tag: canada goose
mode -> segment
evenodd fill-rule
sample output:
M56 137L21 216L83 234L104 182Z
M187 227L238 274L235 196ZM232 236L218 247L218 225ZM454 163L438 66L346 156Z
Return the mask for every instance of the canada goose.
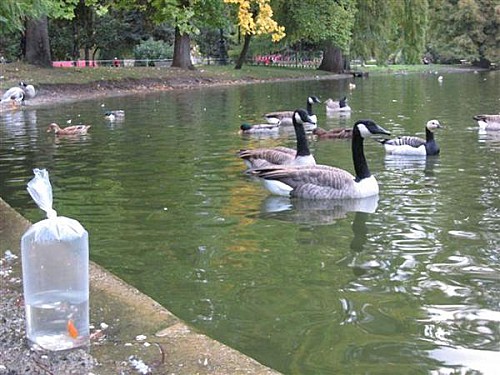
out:
M378 194L379 188L375 177L371 175L364 155L363 144L364 138L377 134L389 135L391 134L371 120L359 120L353 126L352 149L353 162L356 176L344 170L326 165L302 166L274 166L256 169L251 171L252 175L262 178L264 185L272 194L286 196L309 199L353 199L370 197Z
M265 114L266 122L273 124L278 124L281 126L289 126L293 125L293 119L294 111L276 111L278 112L273 112ZM321 103L319 99L315 96L308 96L306 104L307 114L311 117L310 123L316 125L317 123L317 116L313 114L312 105L316 103Z
M473 119L476 120L481 130L500 130L500 114L496 115L477 115L473 116Z
M24 104L25 99L31 99L37 94L33 85L29 85L21 81L18 86L13 87L7 90L2 96L0 102L5 103L9 102L13 104Z
M238 154L243 160L249 169L274 165L283 165L287 164L296 165L313 165L316 163L314 158L311 154L308 145L306 134L303 126L305 122L312 121L306 111L302 109L299 109L294 112L293 119L297 143L297 150L285 147L263 148L247 150L241 150Z
M123 110L115 110L113 111L109 111L105 112L105 118L110 121L123 120L125 116L125 111Z
M345 139L352 138L352 129L348 128L335 128L328 130L326 130L320 127L315 128L312 133L321 139Z
M274 134L279 132L279 124L252 124L245 123L240 126L240 130L239 133L242 134Z
M347 104L347 97L344 97L338 101L336 101L330 98L325 101L326 108L327 112L350 112L351 110L350 106L348 105Z
M52 123L47 127L47 132L52 132L57 135L83 135L87 134L88 131L91 126L92 125L78 125L70 126L63 128L61 128L58 124L54 123Z
M434 138L434 131L439 128L442 128L438 120L429 120L426 125L426 138L425 140L419 137L413 136L403 136L393 139L379 141L383 144L387 154L398 155L423 156L430 155L437 155L440 151L439 147Z

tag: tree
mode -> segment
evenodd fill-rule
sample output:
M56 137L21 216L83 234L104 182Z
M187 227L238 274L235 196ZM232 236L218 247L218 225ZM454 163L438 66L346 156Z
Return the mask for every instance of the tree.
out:
M323 49L323 59L318 69L338 73L343 71L344 67L344 63L343 52L348 50L356 11L356 4L355 0L281 0L278 13L281 21L286 27L288 32L287 39L289 43L293 43L304 40L317 45Z
M360 58L364 60L375 58L379 64L384 64L396 47L395 41L398 28L395 14L397 9L401 7L401 2L398 0L387 0L383 1L375 0L359 0L357 3L357 9L350 48L351 57Z
M428 26L428 4L427 0L404 0L403 13L400 18L402 21L401 28L402 32L401 41L402 48L401 49L404 63L409 64L417 64L421 62L425 50L426 34Z
M271 34L273 42L277 42L285 37L285 28L279 25L273 18L273 11L269 3L269 0L224 0L225 3L238 4L238 24L241 32L244 36L244 42L243 47L235 66L235 69L241 69L247 55L251 39L253 35L262 35Z
M462 59L466 59L478 65L489 66L490 62L500 62L500 40L498 32L500 28L500 5L497 0L430 0L430 23L428 41L428 48L435 59L444 62L457 62Z
M174 54L173 59L172 66L187 69L194 69L190 54L191 50L191 34L199 34L199 27L207 25L217 28L224 26L225 22L222 0L153 0L151 4L155 10L154 19L157 23L162 23L166 22L172 24L175 28Z
M27 62L34 65L38 65L48 67L52 65L51 58L50 47L48 33L47 16L42 16L37 19L30 19L26 22L25 41L25 52L24 54Z
M8 33L19 32L17 35L23 35L23 44L24 49L23 53L28 51L30 63L38 63L38 54L42 54L39 64L42 65L50 64L50 50L48 47L47 21L43 16L50 5L48 1L38 1L34 2L27 0L2 0L0 3L0 34L2 40ZM32 38L36 38L37 43L31 43ZM28 26L27 34L23 34L25 30ZM28 20L27 24L24 20ZM2 46L2 50L6 47Z

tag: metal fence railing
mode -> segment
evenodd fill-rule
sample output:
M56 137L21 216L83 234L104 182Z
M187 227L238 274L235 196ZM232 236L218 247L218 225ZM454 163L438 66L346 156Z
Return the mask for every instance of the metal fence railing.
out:
M65 68L78 67L96 67L100 66L115 67L135 67L133 66L170 67L173 60L169 59L114 59L112 60L80 60L58 61L53 61L52 64L53 67L61 67Z
M77 67L81 68L90 67L170 67L172 63L172 59L123 59L101 60L82 60L53 61L52 66L58 68L70 68ZM269 55L267 56L258 56L247 59L247 64L254 65L301 68L317 68L321 62L321 58L297 58L293 56L281 57L281 55ZM227 59L222 59L210 57L202 57L198 58L191 58L194 65L229 65L234 64L234 61Z

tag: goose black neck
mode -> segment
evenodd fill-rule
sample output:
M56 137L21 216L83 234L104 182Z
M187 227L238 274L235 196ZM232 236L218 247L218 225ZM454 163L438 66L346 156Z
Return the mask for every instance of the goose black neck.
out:
M426 142L425 146L427 155L436 155L440 153L440 151L439 147L434 138L434 133L430 131L430 130L426 128Z
M356 181L359 181L363 179L371 176L366 160L364 153L363 137L361 135L356 125L353 129L352 144L352 150L353 162L355 170L356 176Z
M309 99L307 102L307 112L309 116L313 115L312 108L312 103L309 102Z
M434 140L434 133L431 131L426 127L426 141L429 142Z
M310 151L308 147L308 144L306 134L304 128L302 124L294 124L295 131L296 135L297 145L297 156L305 156L310 155Z

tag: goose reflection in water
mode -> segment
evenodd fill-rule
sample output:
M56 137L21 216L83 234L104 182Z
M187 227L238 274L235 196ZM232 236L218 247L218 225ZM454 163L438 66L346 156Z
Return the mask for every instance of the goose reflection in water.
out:
M423 171L427 175L433 175L434 168L439 162L439 158L434 156L424 157L412 157L397 155L386 155L384 159L384 163L386 170L399 171Z
M379 195L375 195L370 197L359 199L331 200L291 199L287 197L277 196L268 196L264 201L262 205L262 212L278 219L298 223L317 225L326 225L331 224L340 219L346 218L349 212L374 213L378 206Z
M500 131L488 131L480 130L478 133L478 139L480 144L484 144L485 145L490 149L497 152L500 151Z

